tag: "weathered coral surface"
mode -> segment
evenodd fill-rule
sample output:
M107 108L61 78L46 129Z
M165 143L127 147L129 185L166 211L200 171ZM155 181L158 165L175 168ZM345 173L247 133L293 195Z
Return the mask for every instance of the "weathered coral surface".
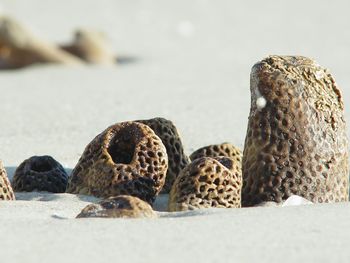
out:
M150 203L154 201L155 197L161 190L164 184L168 165L168 160L166 150L160 138L146 125L135 122L123 122L111 126L96 137L86 148L78 163L72 172L67 189L68 193L93 195L99 197L108 197L120 195L130 195L138 197L143 200Z
M0 159L0 200L15 200L15 196L13 192L13 190L7 176L6 170L5 170L2 162Z
M231 158L238 162L242 163L242 154L241 150L230 143L223 143L221 144L211 145L203 147L197 150L190 155L190 158L193 162L193 160L204 157L216 157L223 156Z
M188 156L185 154L183 145L180 136L176 127L171 121L163 118L154 118L147 120L140 120L136 121L147 125L159 136L165 146L168 155L169 165L166 178L165 184L163 188L162 192L167 193L169 192L176 178L179 174L182 169L190 162Z
M50 156L33 156L21 163L16 170L12 181L12 185L15 192L48 191L46 192L61 193L65 192L67 186L68 180L68 176L66 172L60 163Z
M119 195L121 196L111 197L102 201L97 204L91 204L85 207L79 214L76 218L87 218L91 217L108 218L153 218L157 217L151 206L147 203L136 197L124 195Z
M299 195L315 203L347 201L349 185L348 178L349 173L348 158L348 142L344 114L344 107L341 94L335 81L331 74L313 61L304 57L282 56L271 56L253 66L251 74L251 107L243 157L243 177L242 206L251 206L266 201L281 202L292 195Z
M223 157L217 157L215 158L205 157L195 160L183 169L178 177L175 181L170 193L168 207L170 211L180 211L205 208L236 208L241 206L241 198L242 176L240 162L238 165L234 159Z

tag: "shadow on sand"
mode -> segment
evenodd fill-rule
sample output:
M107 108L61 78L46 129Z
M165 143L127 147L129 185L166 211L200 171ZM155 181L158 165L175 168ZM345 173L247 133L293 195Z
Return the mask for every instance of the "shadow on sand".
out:
M16 200L31 201L53 201L65 198L65 196L69 195L71 194L65 193L59 193L39 192L15 192ZM100 200L100 199L95 197L82 195L72 195L74 196L80 200L86 202L96 202ZM6 167L5 167L9 180L12 182L14 174L17 168L16 166L8 166ZM72 170L71 168L65 168L65 170L70 177Z
M16 192L15 194L17 200L28 201L42 201L46 202L72 198L73 196L83 202L96 203L102 199L97 197L84 195L64 193L60 193L38 192ZM166 212L167 210L169 195L167 194L161 194L157 196L157 197L153 205L153 209L158 212ZM10 181L12 181L15 172L18 167L12 166L5 167ZM64 168L69 176L71 175L72 169L70 168ZM189 216L193 214L190 213Z

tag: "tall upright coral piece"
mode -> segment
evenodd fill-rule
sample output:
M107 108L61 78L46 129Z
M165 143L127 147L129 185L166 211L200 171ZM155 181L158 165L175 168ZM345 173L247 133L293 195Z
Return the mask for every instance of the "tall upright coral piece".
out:
M332 202L347 201L349 185L348 143L344 113L344 107L340 90L331 74L312 60L304 57L286 56L270 56L253 66L251 74L251 107L243 157L243 183L242 202L243 206L251 206L264 201L272 201L281 202L293 194L301 196L313 202Z

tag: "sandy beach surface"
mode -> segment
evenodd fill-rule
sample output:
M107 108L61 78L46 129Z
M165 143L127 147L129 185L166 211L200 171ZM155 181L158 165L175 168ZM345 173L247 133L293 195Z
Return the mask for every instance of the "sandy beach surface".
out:
M121 63L115 67L86 67L36 66L21 70L0 72L0 156L11 179L18 164L32 155L52 155L69 171L74 167L85 147L93 137L110 125L119 121L149 118L159 116L171 119L179 128L187 154L204 145L229 141L243 149L250 104L249 75L252 65L269 54L302 55L313 58L320 64L330 69L343 92L347 122L350 122L350 21L348 13L350 6L349 1L292 1L288 3L280 1L164 1L80 0L74 1L0 0L0 10L16 17L33 28L38 35L56 43L69 41L75 28L86 27L101 29L108 35ZM96 198L66 194L28 193L17 193L17 202L0 202L0 262L121 262L350 262L350 207L348 203L311 205L279 208L269 207L211 210L171 214L159 212L160 218L151 220L101 219L74 219L81 209ZM156 210L165 211L167 196L159 196L155 206Z

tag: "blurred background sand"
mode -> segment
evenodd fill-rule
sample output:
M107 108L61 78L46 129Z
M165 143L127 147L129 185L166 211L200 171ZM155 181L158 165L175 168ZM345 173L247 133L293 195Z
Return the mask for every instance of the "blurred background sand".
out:
M331 70L343 92L346 105L349 100L350 69L347 64L350 59L350 26L347 1L295 1L291 2L265 1L154 1L79 1L1 0L2 11L14 16L30 27L40 36L56 43L70 41L74 28L81 27L94 28L105 32L118 56L133 58L134 62L119 65L115 68L90 67L73 69L60 66L44 66L28 68L18 71L0 72L2 101L0 105L2 129L0 138L1 156L6 166L15 166L32 154L51 154L70 168L74 166L85 145L98 133L110 124L120 121L161 116L174 120L184 138L184 142L188 152L207 144L229 141L243 148L250 102L249 81L250 68L257 61L270 54L285 54L310 56Z

